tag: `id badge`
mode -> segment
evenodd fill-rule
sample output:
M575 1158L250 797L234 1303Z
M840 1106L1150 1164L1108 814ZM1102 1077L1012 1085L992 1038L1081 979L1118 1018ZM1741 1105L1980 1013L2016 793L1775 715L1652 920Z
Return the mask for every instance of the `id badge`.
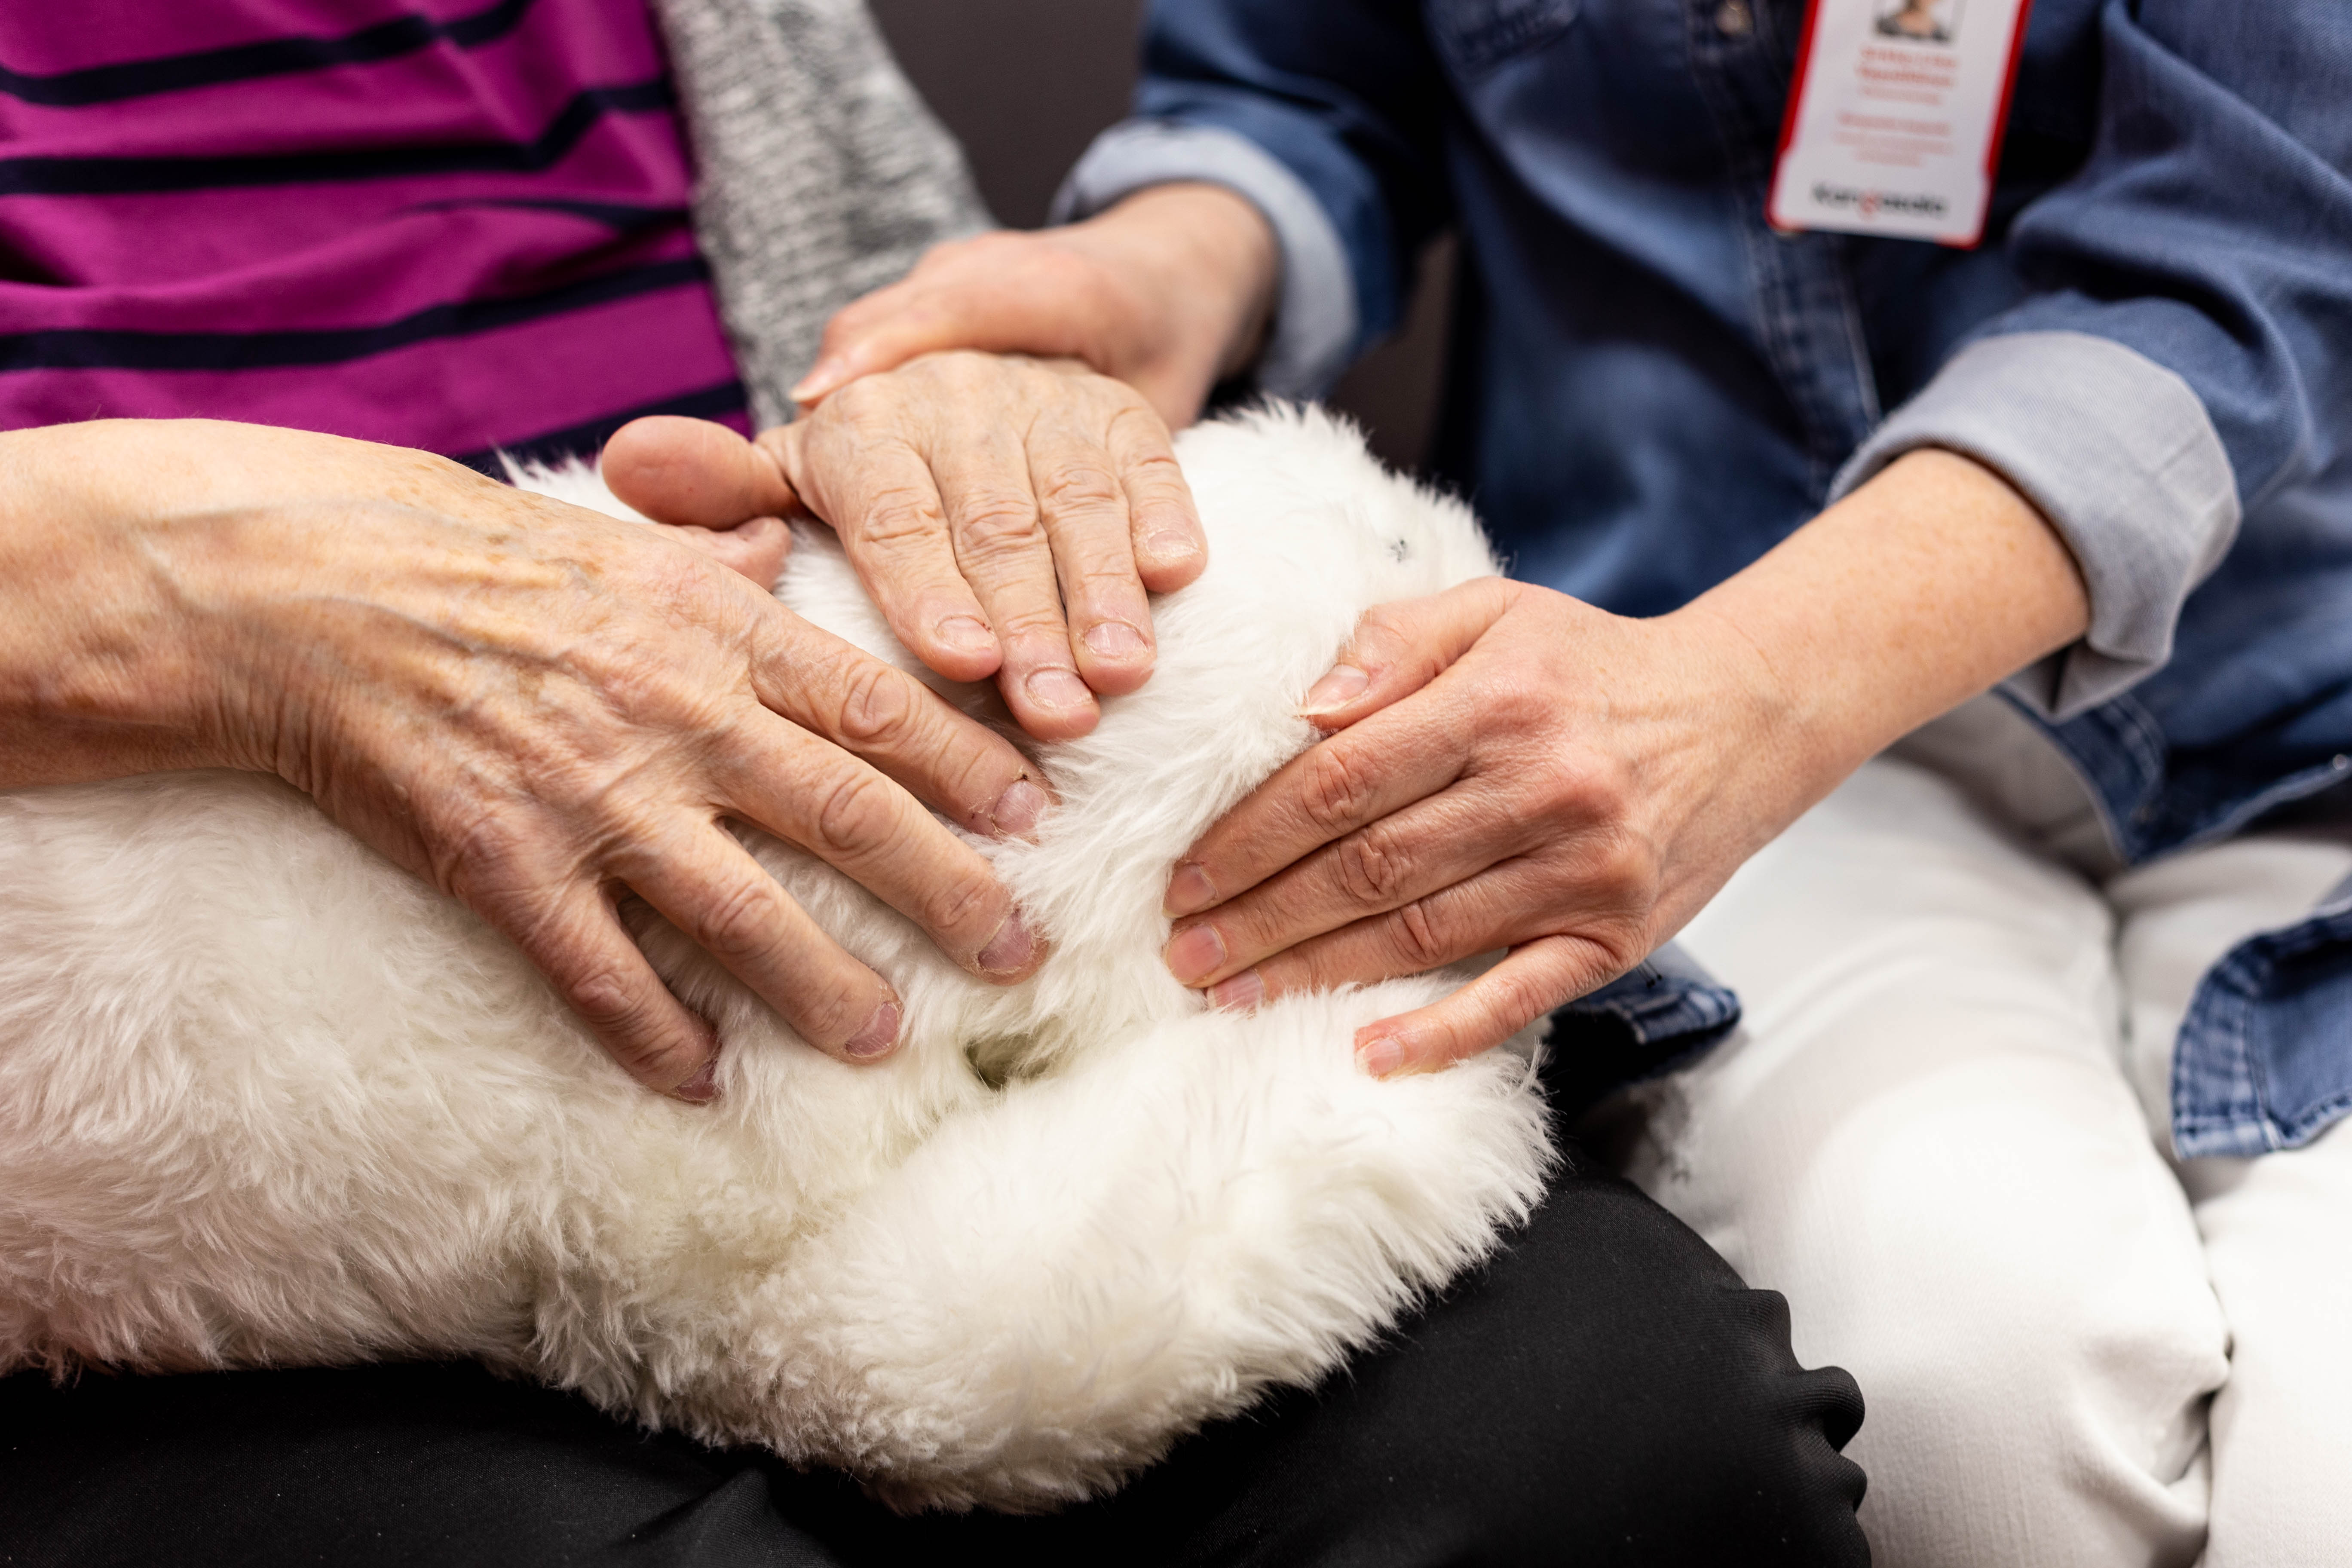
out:
M1810 0L1766 215L1774 226L1790 230L1818 229L1925 240L1962 247L1973 247L1982 236L2031 0Z

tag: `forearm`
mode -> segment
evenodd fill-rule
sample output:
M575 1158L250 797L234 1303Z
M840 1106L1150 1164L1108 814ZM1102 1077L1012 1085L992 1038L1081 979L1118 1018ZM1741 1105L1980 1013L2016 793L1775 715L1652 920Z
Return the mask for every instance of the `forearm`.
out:
M1693 626L1745 647L1768 717L1761 732L1775 737L1762 787L1785 797L1776 809L1766 808L1774 830L1899 736L2082 636L2091 612L2081 573L2063 542L2038 511L1994 472L1953 453L1924 448L1905 456L1744 571L1676 613Z
M112 456L107 432L92 425L0 434L0 787L86 780L228 761L200 721L207 703L194 663L185 656L182 618L133 520L109 500L107 478L86 478Z

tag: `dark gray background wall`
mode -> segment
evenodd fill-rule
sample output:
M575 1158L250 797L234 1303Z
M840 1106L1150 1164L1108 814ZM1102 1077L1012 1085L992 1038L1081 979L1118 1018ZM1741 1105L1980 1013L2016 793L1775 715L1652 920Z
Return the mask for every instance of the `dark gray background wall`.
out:
M908 76L966 149L983 195L1001 221L1017 228L1039 226L1061 177L1097 131L1124 115L1133 83L1142 0L868 0ZM1427 447L1443 346L1451 255L1443 245L1423 263L1422 286L1403 331L1356 365L1331 398L1367 424L1382 456L1402 467L1417 466Z

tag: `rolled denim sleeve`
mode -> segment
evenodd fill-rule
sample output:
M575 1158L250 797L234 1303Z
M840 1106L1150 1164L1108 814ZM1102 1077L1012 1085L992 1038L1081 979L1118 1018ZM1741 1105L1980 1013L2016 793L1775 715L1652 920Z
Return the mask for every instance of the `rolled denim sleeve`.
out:
M1832 493L1843 496L1906 452L1931 446L1964 453L1999 472L2040 510L2065 542L2084 576L2093 614L2081 642L2015 678L2010 689L2053 720L2068 717L2116 695L2170 658L2174 627L2187 595L2218 563L2236 534L2241 511L2229 455L2195 391L2182 376L2111 340L2072 331L2018 332L1978 341L1960 351L1919 395L1886 419L1837 477Z
M2352 431L2352 24L2340 0L2267 0L2261 5L2213 5L2203 0L2112 0L2100 14L2101 71L2096 142L2083 167L2020 210L2004 240L2029 297L1982 323L1927 385L1865 443L1838 479L1843 494L1906 450L1934 444L1969 453L2001 472L2042 509L2073 551L2089 588L2093 620L2084 639L2011 685L2047 716L2063 721L2117 694L2167 660L2183 601L2230 548L2242 515L2257 529L2264 501L2336 464Z
M1412 0L1155 0L1147 24L1135 118L1105 132L1079 163L1055 204L1057 222L1085 216L1146 185L1193 179L1223 185L1253 202L1265 216L1279 244L1284 278L1267 350L1254 373L1266 389L1300 395L1320 392L1358 353L1394 329L1408 294L1414 257L1449 215L1441 134L1445 89Z

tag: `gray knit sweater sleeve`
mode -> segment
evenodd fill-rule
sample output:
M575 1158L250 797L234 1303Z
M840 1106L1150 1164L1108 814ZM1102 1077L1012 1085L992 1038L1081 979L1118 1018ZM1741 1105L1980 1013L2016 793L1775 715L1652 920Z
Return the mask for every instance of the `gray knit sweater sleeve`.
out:
M765 426L792 416L787 391L813 363L824 323L841 305L904 274L929 246L990 225L960 150L903 77L862 0L655 0L697 163L694 227L756 418Z

